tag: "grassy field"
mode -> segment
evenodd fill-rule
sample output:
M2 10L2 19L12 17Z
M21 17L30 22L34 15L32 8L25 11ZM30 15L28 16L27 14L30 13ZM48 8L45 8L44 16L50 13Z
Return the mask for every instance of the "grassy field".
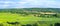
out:
M16 8L13 8L9 9L0 9L0 26L60 26L60 8L21 8L23 9L19 8L18 9Z
M18 22L22 25L23 24L32 24L37 23L38 25L39 26L50 26L50 24L54 24L55 23L60 22L60 18L47 18L39 17L35 17L31 15L23 16L21 14L17 14L7 13L0 13L0 23L4 24L4 26L8 26L10 25L6 23L9 22ZM12 24L11 26L13 26ZM38 23L39 22L41 23ZM19 26L20 26L20 25L19 24Z

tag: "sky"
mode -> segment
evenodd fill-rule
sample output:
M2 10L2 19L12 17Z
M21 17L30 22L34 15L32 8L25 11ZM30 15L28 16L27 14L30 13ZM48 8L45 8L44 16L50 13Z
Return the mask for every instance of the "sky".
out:
M28 8L35 7L38 8L36 7L41 8L60 8L60 0L0 0L0 8Z

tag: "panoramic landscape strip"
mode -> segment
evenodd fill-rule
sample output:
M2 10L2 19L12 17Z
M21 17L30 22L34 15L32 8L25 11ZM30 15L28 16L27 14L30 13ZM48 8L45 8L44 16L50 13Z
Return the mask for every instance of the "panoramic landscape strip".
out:
M0 9L0 26L60 26L60 8L7 8L5 9Z

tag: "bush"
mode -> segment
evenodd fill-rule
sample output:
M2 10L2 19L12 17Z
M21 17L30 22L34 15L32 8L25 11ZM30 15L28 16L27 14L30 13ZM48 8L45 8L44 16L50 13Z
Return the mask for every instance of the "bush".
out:
M2 22L0 25L1 26L3 26Z
M27 26L25 25L20 25L23 26Z
M8 24L12 24L13 25L19 24L19 22L7 22Z
M38 26L38 24L36 23L31 26Z
M26 26L33 26L31 24L27 24Z

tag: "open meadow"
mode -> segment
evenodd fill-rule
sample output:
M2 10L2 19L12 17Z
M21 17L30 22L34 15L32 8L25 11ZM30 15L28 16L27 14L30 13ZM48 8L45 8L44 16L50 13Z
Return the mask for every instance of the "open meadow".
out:
M60 11L59 12L55 12L55 10L53 10L53 11L50 8L49 11L47 10L46 11L41 11L40 10L38 11L38 9L37 10L36 9L24 9L24 10L22 9L19 10L19 9L2 9L2 10L0 10L0 26L60 26ZM32 10L32 12L27 10ZM45 10L45 9L44 9ZM36 11L35 10L36 10ZM38 11L38 12L37 11ZM52 12L51 12L52 11Z

